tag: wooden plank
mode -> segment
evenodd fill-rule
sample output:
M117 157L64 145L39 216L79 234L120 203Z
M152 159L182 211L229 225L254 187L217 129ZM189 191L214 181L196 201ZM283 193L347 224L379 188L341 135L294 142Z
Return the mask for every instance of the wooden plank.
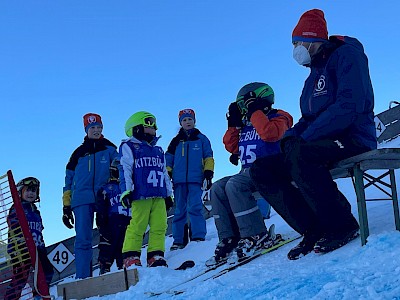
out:
M370 151L341 161L336 164L330 171L333 179L342 178L351 176L351 170L356 164L360 164L360 169L364 171L371 169L400 169L400 148L384 148Z
M79 300L95 296L102 296L116 293L128 290L130 286L136 285L139 280L138 276L138 272L136 268L128 270L124 270L103 275L61 284L57 285L57 290L58 296L62 296L64 300L75 299Z
M399 169L400 167L400 160L384 160L378 159L380 160L366 160L361 162L360 165L360 169L363 171L370 170L374 170L393 169Z
M349 177L353 174L350 173L348 168L343 169L341 168L338 168L330 170L331 175L333 179L344 178Z
M385 126L390 123L391 123L396 120L399 120L400 118L400 105L398 105L396 106L378 114L378 115L375 116L378 117Z
M360 162L366 160L371 160L375 159L388 160L392 159L395 160L400 160L400 148L383 148L381 149L377 149L366 152L343 160L337 163L333 168L344 168L351 167L355 163Z

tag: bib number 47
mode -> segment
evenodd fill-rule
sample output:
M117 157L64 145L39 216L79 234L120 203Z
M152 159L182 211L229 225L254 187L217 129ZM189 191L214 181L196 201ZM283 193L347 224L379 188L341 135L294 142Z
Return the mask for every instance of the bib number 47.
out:
M165 176L163 172L159 171L151 170L147 178L147 183L154 185L152 186L154 187L158 187L156 186L162 187L164 186Z

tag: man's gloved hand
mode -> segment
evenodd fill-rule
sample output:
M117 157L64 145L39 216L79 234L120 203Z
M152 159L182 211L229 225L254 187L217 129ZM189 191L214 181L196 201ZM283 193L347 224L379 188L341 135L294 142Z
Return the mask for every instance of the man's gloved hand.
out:
M63 215L62 220L64 224L68 229L72 229L73 227L74 222L74 218L72 212L71 206L64 206L63 209Z
M229 160L233 165L237 166L239 162L239 154L237 153L232 153L229 158Z
M280 147L282 152L286 155L288 155L294 148L296 146L299 144L304 142L304 140L300 137L292 136L288 136L290 137L283 138L280 143Z
M166 208L167 213L173 206L174 202L171 196L167 196L165 199L164 197Z
M132 197L131 191L126 191L122 193L120 197L120 201L123 207L127 209L127 208L131 208L132 202L133 202Z
M108 222L108 217L105 215L101 213L96 213L96 218L95 220L97 228L99 229L105 226Z
M247 117L249 121L251 117L254 112L258 110L262 110L265 114L266 113L270 110L266 102L261 99L256 97L256 94L252 91L251 91L245 95L244 96L244 104L247 109Z
M210 189L212 185L212 180L214 172L210 170L205 170L204 172L205 182L206 188L205 189L206 191Z
M228 112L226 115L228 123L228 127L243 127L242 115L241 114L238 106L236 102L233 102L229 105Z

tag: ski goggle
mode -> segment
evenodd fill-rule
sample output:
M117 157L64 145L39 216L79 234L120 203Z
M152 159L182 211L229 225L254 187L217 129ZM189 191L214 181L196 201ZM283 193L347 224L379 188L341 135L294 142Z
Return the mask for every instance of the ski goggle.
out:
M29 178L24 179L18 183L21 185L28 186L40 186L40 183L38 179L31 177L27 177Z
M146 117L144 120L144 124L142 124L146 127L151 127L155 129L156 130L158 129L156 123L156 119L152 117Z

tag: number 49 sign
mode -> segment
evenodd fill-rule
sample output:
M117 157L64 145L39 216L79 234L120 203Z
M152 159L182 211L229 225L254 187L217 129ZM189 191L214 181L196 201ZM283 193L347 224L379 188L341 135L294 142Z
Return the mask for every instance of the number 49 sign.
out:
M73 254L67 249L63 243L59 243L48 255L48 257L50 261L56 270L60 273L66 268L73 262L75 258Z

